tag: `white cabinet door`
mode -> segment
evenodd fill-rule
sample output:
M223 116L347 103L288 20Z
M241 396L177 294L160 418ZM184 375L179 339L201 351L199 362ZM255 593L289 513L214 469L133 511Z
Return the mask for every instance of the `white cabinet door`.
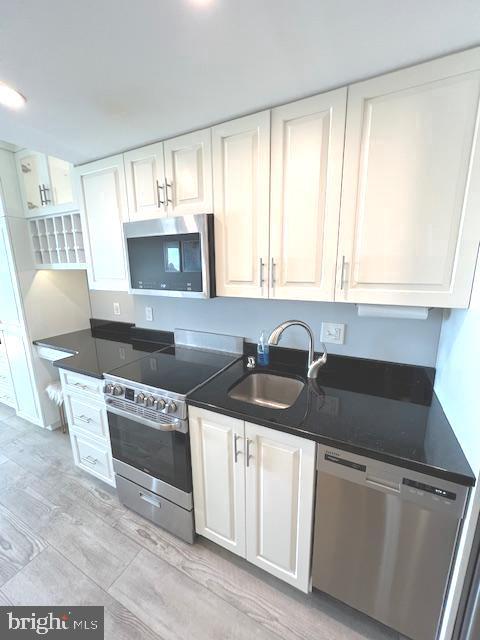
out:
M356 84L349 88L336 299L351 302L451 307L467 307L469 302L480 233L480 159L476 130L480 89L480 52L474 50L414 67Z
M18 415L33 422L37 422L40 414L37 402L37 397L33 373L31 367L31 358L26 338L20 334L8 331L3 331L3 338L7 356L10 367L10 374L15 394Z
M0 219L0 324L17 326L21 326L21 316L16 288L16 276L15 267L12 254L10 248L10 242L8 228L6 218Z
M51 201L45 208L49 209L43 213L51 213L64 212L78 209L78 204L75 200L73 186L73 168L70 163L58 158L48 155L47 159L50 188L49 194L47 193Z
M34 151L24 150L15 154L21 194L25 212L27 216L44 214L44 197L42 191L44 186L49 187L48 170L45 155Z
M196 532L239 555L245 556L245 477L244 444L244 422L219 414L192 407L189 410L189 419Z
M212 196L212 168L211 145L211 129L204 129L169 140L164 141L165 172L166 176L166 193L168 205L168 216L174 216L202 213L211 213L213 209Z
M247 446L246 487L246 511L247 560L305 592L310 591L310 568L315 470L315 442L248 423L244 423Z
M23 150L15 154L17 166L17 171L25 214L29 217L40 215L46 215L74 210L79 207L74 198L72 175L72 165L64 160L29 150Z
M345 88L295 102L272 110L271 188L270 241L271 267L271 286L270 297L282 299L317 300L329 301L334 299L336 257L340 204L347 90Z
M161 142L130 151L124 154L124 160L128 202L129 220L139 220L167 216L167 210L163 143Z
M269 202L270 112L266 111L212 127L214 197L216 272L217 295L257 298L268 298L269 215Z
M77 167L78 190L82 205L84 234L88 237L88 275L90 288L100 290L128 290L126 262L122 223L127 220L127 207L123 155L118 155L105 159Z

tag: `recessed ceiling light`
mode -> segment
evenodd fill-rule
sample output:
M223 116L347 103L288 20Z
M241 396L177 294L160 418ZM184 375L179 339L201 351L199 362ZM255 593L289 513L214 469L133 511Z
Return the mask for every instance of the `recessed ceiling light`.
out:
M214 2L212 1L214 0L189 0L191 4L192 4L199 7L206 7Z
M9 108L16 109L23 107L27 99L17 91L5 83L0 80L0 104L1 104Z

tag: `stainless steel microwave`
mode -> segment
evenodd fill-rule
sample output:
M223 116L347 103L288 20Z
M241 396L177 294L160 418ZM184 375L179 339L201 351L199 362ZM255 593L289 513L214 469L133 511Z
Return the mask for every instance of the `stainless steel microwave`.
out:
M197 298L207 298L215 296L215 275L213 229L213 214L199 214L179 217L161 218L124 223L123 227L126 247L129 284L129 291L134 294Z

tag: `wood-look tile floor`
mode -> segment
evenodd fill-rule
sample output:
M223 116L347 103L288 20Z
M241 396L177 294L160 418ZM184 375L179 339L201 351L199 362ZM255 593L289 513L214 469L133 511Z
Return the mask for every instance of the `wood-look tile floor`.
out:
M0 405L0 604L75 605L103 605L105 609L105 639L178 640L398 640L398 634L320 593L305 595L206 540L199 538L194 546L184 543L123 507L119 502L113 489L77 469L73 464L68 434L45 431L16 417L10 409Z

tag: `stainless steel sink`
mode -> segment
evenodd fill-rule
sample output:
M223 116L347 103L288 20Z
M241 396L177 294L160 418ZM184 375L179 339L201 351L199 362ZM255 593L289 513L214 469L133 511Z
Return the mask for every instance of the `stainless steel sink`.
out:
M304 383L299 379L265 373L252 373L243 379L227 393L230 398L253 404L276 409L286 409L292 406L299 396L304 387Z

